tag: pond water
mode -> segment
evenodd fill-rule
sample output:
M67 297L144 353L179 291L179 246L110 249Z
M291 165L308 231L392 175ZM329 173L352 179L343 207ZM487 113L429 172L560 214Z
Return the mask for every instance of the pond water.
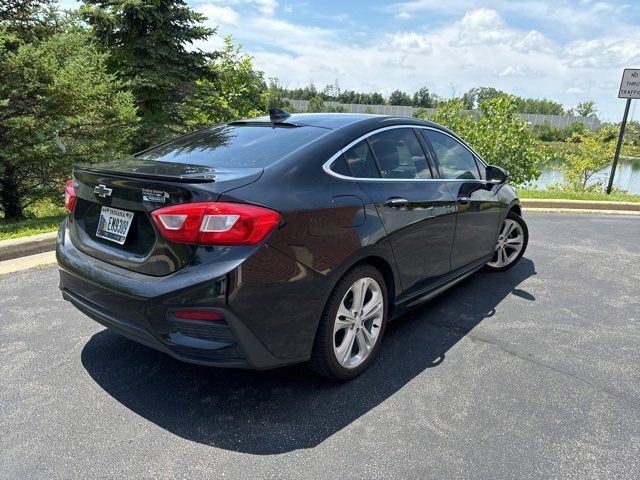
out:
M627 191L632 194L636 194L640 195L640 158L621 158L619 161L616 174L614 180L614 186ZM542 174L538 180L532 182L532 185L540 189L544 189L553 184L558 184L563 182L563 172L558 169L548 169L542 170ZM607 167L593 176L590 183L601 181L607 182L610 172L610 167Z

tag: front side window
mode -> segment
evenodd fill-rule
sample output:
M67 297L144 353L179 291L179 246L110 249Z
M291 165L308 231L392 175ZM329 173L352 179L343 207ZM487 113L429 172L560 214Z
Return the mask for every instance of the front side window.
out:
M481 179L476 161L472 153L458 141L452 137L443 133L432 130L421 130L422 135L424 136L426 141L430 143L436 155L439 165L439 172L443 179Z
M383 131L368 138L372 149L379 166L383 178L398 179L427 179L432 178L427 160L414 131L410 128L399 128Z
M363 140L355 145L345 152L344 156L348 167L353 177L358 178L379 178L380 176L373 156L366 140Z

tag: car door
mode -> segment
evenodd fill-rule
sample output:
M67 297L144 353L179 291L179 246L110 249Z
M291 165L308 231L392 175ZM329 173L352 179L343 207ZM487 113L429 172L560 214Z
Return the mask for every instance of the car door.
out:
M451 135L435 129L420 129L435 160L438 176L444 179L449 190L457 202L457 216L455 236L451 253L451 265L453 270L466 267L483 260L494 253L501 215L501 205L497 194L499 187L487 181L485 168L469 148Z
M454 237L455 225L455 200L442 180L434 179L431 165L419 140L417 131L410 127L388 127L368 136L344 152L345 158L351 172L376 208L391 243L403 289L407 296L419 293L450 273L451 269L449 257Z

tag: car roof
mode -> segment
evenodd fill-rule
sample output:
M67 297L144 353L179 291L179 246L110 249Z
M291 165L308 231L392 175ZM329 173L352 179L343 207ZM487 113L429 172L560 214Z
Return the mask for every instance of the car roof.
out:
M342 128L356 125L361 128L368 129L374 129L391 125L404 124L432 126L442 128L438 125L427 120L410 117L402 117L370 114L348 113L294 113L280 123L291 124L305 126L312 126L337 130ZM242 121L246 124L270 122L269 116L265 116Z

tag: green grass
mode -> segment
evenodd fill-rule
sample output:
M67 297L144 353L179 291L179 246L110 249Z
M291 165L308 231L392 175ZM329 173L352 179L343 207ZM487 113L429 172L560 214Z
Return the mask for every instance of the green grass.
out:
M0 218L0 240L18 238L57 230L59 224L65 215L65 211L64 207L47 202L40 202L27 208L25 212L27 219L20 221L7 221Z
M631 202L640 203L640 195L635 195L627 193L617 192L613 192L609 195L599 192L581 192L569 191L547 190L525 189L516 189L520 198L559 199L581 200L604 201L608 201Z

